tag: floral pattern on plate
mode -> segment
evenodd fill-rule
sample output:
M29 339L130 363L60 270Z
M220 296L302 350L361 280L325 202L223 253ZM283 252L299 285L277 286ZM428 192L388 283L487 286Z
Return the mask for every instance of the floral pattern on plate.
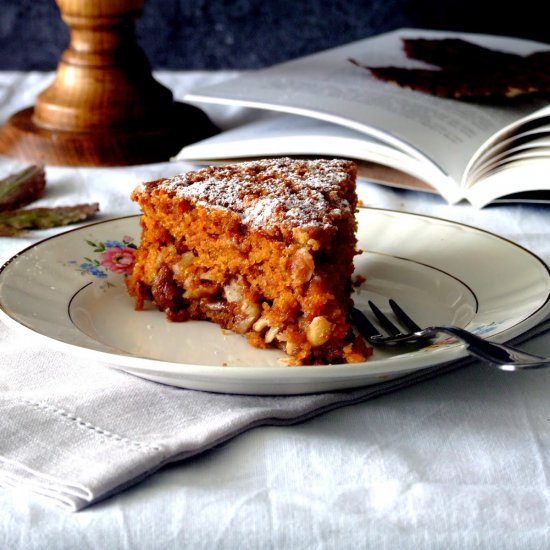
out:
M115 240L109 239L102 241L85 240L86 244L93 248L93 253L97 255L93 257L89 256L83 257L83 261L71 260L67 262L83 275L88 275L105 281L103 286L110 287L115 285L108 280L109 274L112 273L126 276L130 274L135 260L135 253L137 249L134 238L129 235L124 235L121 240Z

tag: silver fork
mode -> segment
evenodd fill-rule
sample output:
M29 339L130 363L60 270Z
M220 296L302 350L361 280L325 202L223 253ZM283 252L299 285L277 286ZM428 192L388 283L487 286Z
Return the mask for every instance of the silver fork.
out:
M356 308L351 309L352 320L360 334L373 346L412 346L420 348L430 344L439 334L447 334L464 343L468 352L472 355L500 369L508 371L546 367L550 367L550 359L518 350L510 346L489 341L459 327L447 325L422 328L413 321L394 300L390 299L389 303L391 308L400 324L406 329L405 333L389 319L371 300L367 303L383 328L388 334L384 335L367 317L364 313Z

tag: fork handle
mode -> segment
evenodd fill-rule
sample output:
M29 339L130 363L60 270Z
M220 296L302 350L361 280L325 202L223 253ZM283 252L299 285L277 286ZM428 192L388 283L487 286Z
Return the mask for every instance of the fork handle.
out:
M439 333L444 333L453 336L465 344L470 354L478 358L498 366L502 369L512 371L517 369L530 368L537 368L550 366L550 360L537 355L532 354L522 351L510 346L489 341L458 327L450 326L433 326L424 329L415 333L417 336L432 337Z

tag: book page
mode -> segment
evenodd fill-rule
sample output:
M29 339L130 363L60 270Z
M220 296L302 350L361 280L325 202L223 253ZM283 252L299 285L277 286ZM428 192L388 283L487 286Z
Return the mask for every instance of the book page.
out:
M303 158L312 157L345 158L356 161L358 167L358 177L369 181L406 189L436 192L427 182L434 176L432 168L412 157L371 137L344 127L313 118L282 114L275 114L221 133L201 141L183 147L174 159L199 164L216 164L243 161L269 157L289 156Z
M318 156L346 158L377 166L376 173L381 174L380 167L385 166L399 172L401 176L408 174L412 178L402 178L407 182L399 186L410 188L413 180L415 188L422 187L434 191L426 182L448 177L436 167L389 145L373 137L346 127L309 117L283 114L276 114L224 132L212 137L184 147L175 158L189 162L247 158L259 158L273 156ZM397 181L392 177L393 185L398 185ZM423 185L419 184L418 180L425 181ZM375 179L371 168L371 179Z
M249 73L225 83L197 90L185 97L189 101L222 103L277 110L319 118L363 132L424 162L436 166L459 185L469 160L480 146L502 127L536 110L545 104L544 100L530 97L499 105L487 105L442 98L400 88L377 80L366 70L351 63L350 58L369 66L431 67L406 57L402 49L401 37L426 37L430 38L459 37L491 48L519 53L524 55L549 46L517 39L480 35L405 29L367 39L262 70ZM448 181L442 178L432 184L445 194L452 195ZM453 193L463 195L460 190Z
M474 186L469 189L468 197L473 206L481 208L498 199L504 202L507 196L517 195L513 202L517 202L520 195L524 202L548 202L550 198L550 181L548 175L550 171L550 154L543 155L528 158L519 157L501 166L488 174Z
M470 174L467 182L469 187L474 186L476 181L483 179L485 175L508 162L522 158L527 158L537 156L550 155L550 126L547 131L535 132L530 132L526 135L526 139L506 140L505 144L506 148L498 148L497 153L488 158L486 162L476 165L475 171Z
M529 147L537 147L541 139L547 148L546 140L550 134L550 104L540 109L504 127L488 139L471 158L464 175L463 185L465 189L472 187L483 177L483 173L502 157L513 153L518 146Z

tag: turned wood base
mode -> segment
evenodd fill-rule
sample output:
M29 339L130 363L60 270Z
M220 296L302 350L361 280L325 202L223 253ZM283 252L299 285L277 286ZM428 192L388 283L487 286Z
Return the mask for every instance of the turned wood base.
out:
M185 145L212 135L218 131L205 114L195 106L174 102L172 92L154 79L147 58L135 39L135 21L141 13L144 0L57 0L63 18L70 28L70 44L61 56L55 78L51 85L39 94L34 106L14 114L0 130L0 153L36 164L79 166L108 166L142 164L169 160Z
M34 108L28 108L14 114L0 130L0 153L29 162L50 165L79 166L118 166L167 161L185 145L212 135L218 131L206 115L199 109L190 105L175 103L169 126L155 128L117 129L111 128L69 132L47 129L37 125L33 120Z

